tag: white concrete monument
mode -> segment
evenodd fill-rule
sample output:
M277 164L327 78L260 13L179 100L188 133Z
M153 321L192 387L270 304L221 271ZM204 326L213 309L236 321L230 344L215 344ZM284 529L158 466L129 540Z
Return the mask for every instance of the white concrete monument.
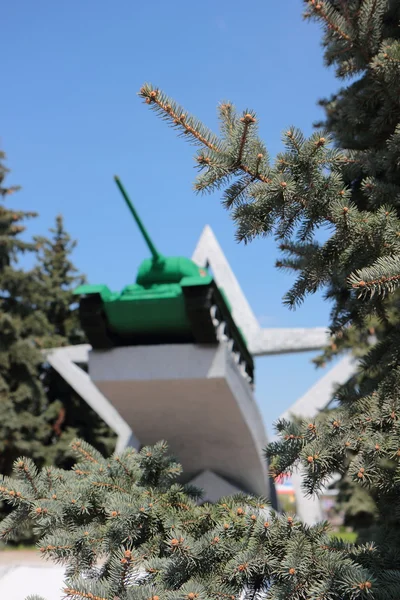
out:
M191 481L203 487L206 498L214 501L222 495L242 491L267 496L276 504L274 488L269 481L263 450L268 440L253 393L252 387L227 343L221 339L219 345L205 346L190 344L176 344L120 347L109 350L94 350L88 345L60 348L47 352L48 360L80 397L88 403L118 435L117 451L129 446L151 445L162 438L168 442L171 451L183 465L185 481ZM223 289L231 305L233 318L246 337L249 349L253 356L260 356L317 350L325 345L328 336L326 328L296 329L261 328L241 288L210 227L206 225L192 258L199 267L211 267L216 284ZM329 401L330 388L321 382L309 406L309 400L299 401L301 409L317 410ZM347 362L333 372L340 382L348 373ZM300 515L308 513L299 497ZM77 365L88 364L88 374ZM315 515L305 520L315 519Z

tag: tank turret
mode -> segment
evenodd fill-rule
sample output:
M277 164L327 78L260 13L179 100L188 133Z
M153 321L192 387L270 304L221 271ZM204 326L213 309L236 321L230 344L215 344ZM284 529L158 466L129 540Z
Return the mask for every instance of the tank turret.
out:
M234 360L240 364L243 374L249 381L253 383L254 371L253 360L248 350L245 339L232 318L231 309L222 289L218 287L210 274L186 257L170 257L162 255L156 248L118 177L114 179L151 253L151 257L146 259L140 264L135 283L129 284L119 292L113 292L105 285L81 285L73 293L79 297L80 322L93 349L105 349L119 346L181 343L216 344L223 340L229 344Z
M188 277L207 276L206 271L198 267L194 262L187 258L183 257L165 257L159 253L149 235L134 206L128 196L119 178L115 175L114 179L127 205L137 224L150 251L152 258L146 259L141 263L136 280L137 284L146 287L158 284L167 284L180 283L183 278Z

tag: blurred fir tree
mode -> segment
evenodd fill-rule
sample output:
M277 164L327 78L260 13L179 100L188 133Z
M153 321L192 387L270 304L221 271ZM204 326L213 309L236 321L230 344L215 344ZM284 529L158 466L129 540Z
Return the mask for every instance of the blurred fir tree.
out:
M33 303L40 312L45 315L48 326L44 336L40 340L41 347L48 349L58 347L86 343L85 336L80 326L77 301L73 294L74 289L85 282L85 277L77 270L72 261L71 255L78 243L70 237L64 226L63 218L60 214L56 219L55 227L50 229L50 237L36 237L37 263L34 272L35 285ZM56 371L45 362L42 367L42 380L49 401L59 407L54 426L54 431L57 441L49 450L48 463L61 467L70 467L74 459L69 449L71 440L78 436L94 446L99 451L108 455L112 453L116 442L116 436L92 408L87 405L61 377Z
M51 335L41 340L43 347L47 348L84 343L86 342L84 334L80 326L78 312L78 305L72 293L75 288L85 282L85 277L78 272L71 259L71 255L77 244L65 230L63 217L59 214L56 219L55 227L50 229L51 238L35 237L37 252L37 263L35 271L36 283L36 292L35 303L45 315L51 328Z
M37 215L33 212L19 211L8 206L8 200L18 187L5 187L5 179L8 171L4 165L5 155L0 152L0 383L0 474L10 474L15 459L22 454L31 458L40 466L47 464L70 466L73 460L72 452L67 452L71 441L77 434L106 454L111 454L117 437L97 415L62 379L45 361L42 349L83 342L84 338L79 326L76 306L72 293L73 289L83 278L76 270L70 259L70 254L75 246L64 229L61 216L57 220L52 239L38 238L28 242L23 236L25 229L23 222ZM31 253L37 257L37 264L30 270L18 269L18 260L23 253ZM0 515L7 509L3 505ZM30 532L26 541L32 537Z
M34 312L30 299L35 287L35 279L31 271L27 272L17 268L20 255L24 253L32 253L36 251L35 243L25 241L22 236L26 226L20 224L37 215L32 212L19 211L7 206L12 193L17 191L18 187L5 187L5 179L8 171L4 165L5 155L0 152L0 330L0 472L6 474L11 472L13 462L22 453L30 456L41 465L45 462L46 446L52 441L53 435L52 421L54 417L53 408L49 404L40 376L40 367L42 360L42 355L36 342L47 328L45 316L40 311Z

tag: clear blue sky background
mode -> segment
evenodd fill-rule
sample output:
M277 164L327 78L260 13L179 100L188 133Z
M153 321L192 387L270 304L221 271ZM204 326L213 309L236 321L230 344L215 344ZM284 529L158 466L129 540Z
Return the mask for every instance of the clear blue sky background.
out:
M153 2L89 0L66 2L19 0L2 6L2 89L0 97L0 146L7 154L12 173L8 182L22 184L23 190L13 198L16 208L38 210L39 218L31 222L29 234L44 233L52 225L56 214L63 213L67 229L80 242L73 259L92 283L106 283L115 290L134 280L138 264L148 253L116 189L112 176L118 172L138 207L158 246L164 253L190 255L206 222L212 227L258 317L265 327L327 325L329 308L317 297L310 298L302 308L290 313L280 302L292 279L273 268L277 253L273 240L260 240L246 247L235 242L233 226L217 195L202 197L193 194L192 185L195 175L192 149L139 101L137 92L146 80L162 88L212 128L217 129L216 106L219 101L230 100L240 108L254 108L259 115L261 132L273 157L281 147L281 131L293 124L311 134L313 122L322 115L316 101L339 87L331 72L323 67L319 28L301 20L302 1L275 2L256 0L247 6L238 0ZM257 359L257 397L269 431L275 418L323 374L310 363L312 354Z

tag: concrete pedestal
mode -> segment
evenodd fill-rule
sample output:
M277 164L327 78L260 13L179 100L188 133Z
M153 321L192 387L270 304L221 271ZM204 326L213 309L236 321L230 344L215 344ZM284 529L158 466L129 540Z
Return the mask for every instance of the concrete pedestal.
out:
M206 497L216 500L217 489L227 491L241 491L271 497L270 486L263 452L267 439L260 413L254 399L251 387L245 379L225 343L218 346L170 345L125 347L104 351L91 350L89 354L89 374L92 381L117 410L143 445L151 445L162 439L168 442L171 454L182 464L184 472L183 481L207 482Z

